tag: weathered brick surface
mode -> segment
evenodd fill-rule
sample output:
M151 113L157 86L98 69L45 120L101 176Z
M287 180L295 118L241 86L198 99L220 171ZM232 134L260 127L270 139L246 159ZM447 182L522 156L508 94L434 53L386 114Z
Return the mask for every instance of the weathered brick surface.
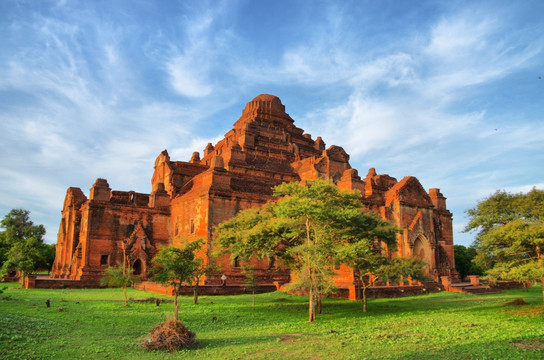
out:
M98 280L106 266L122 261L125 243L130 264L136 266L144 279L152 257L160 246L172 244L177 246L200 237L207 241L206 250L200 255L207 260L214 248L213 228L241 210L261 206L272 198L272 187L283 182L302 181L319 178L333 180L341 189L358 189L363 195L362 201L370 209L403 228L403 233L398 235L398 250L394 256L418 256L429 263L428 272L437 282L440 276L456 277L453 256L452 215L447 209L445 199L438 189L425 190L415 177L408 176L399 181L389 175L379 174L372 168L363 180L349 164L349 156L342 147L334 145L327 148L321 137L313 138L295 125L278 97L262 94L248 103L233 128L216 145L208 144L201 155L196 151L189 161L172 161L166 149L160 153L155 162L150 194L111 190L106 180L98 179L90 190L88 199L79 188L68 188L58 235L56 259L51 273L54 278L81 280ZM244 279L240 263L227 254L220 259L221 272L208 274L204 281L209 286L221 284L220 276L225 274L229 285L241 285ZM263 285L281 284L289 281L289 274L273 259L251 260L257 268L257 277ZM336 279L337 285L348 288L358 279L350 269L341 265Z

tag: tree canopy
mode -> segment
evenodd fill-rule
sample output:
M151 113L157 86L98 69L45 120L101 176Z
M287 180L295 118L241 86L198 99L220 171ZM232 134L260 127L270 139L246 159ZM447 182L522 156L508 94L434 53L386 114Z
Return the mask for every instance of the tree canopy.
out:
M285 183L274 188L274 194L279 200L267 203L263 208L243 210L230 220L218 226L216 230L216 240L235 258L248 259L253 256L260 258L276 256L282 260L282 264L289 267L292 273L291 288L309 292L309 322L314 321L316 309L320 302L321 297L334 289L333 277L335 265L348 259L347 252L343 250L348 246L358 251L357 255L371 257L382 251L380 244L385 243L393 246L398 229L392 224L383 220L365 208L360 200L361 194L357 191L343 191L333 184L323 180L313 180L304 185L297 183Z
M1 275L5 275L11 271L19 271L22 279L40 268L49 268L51 265L51 249L55 246L44 244L43 239L45 232L45 227L42 225L35 225L30 219L28 210L20 209L13 209L2 219L0 223L4 231L0 232L0 255Z
M523 281L530 280L544 280L544 190L533 189L527 193L520 193L514 194L503 191L499 191L477 204L477 206L467 211L470 220L464 231L478 231L475 243L477 254L475 258L476 263L487 269L487 274L491 277Z

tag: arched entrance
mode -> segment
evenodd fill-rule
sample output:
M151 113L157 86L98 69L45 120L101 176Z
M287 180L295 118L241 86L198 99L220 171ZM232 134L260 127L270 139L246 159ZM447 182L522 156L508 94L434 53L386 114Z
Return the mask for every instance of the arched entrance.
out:
M422 236L421 235L414 241L413 252L413 256L418 258L424 261L428 264L427 267L428 271L431 267L432 262L431 259L432 253L429 242Z
M135 260L132 266L133 272L134 275L139 276L142 274L143 267L142 263L140 259L136 259L138 260Z

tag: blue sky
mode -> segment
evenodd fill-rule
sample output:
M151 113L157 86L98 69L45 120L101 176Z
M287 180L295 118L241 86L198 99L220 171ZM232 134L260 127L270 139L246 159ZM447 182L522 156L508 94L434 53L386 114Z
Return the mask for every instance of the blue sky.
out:
M239 117L246 103L262 92L279 96L297 126L328 144L342 146L351 156L350 164L364 177L371 166L398 179L415 175L426 189L440 188L454 217L454 243L470 245L474 235L460 233L467 221L464 211L498 189L516 192L544 187L544 2L538 1L199 1L27 1L6 0L0 1L0 214L18 206L30 210L33 221L47 225L47 242L55 242L66 188L79 186L86 194L97 177L106 178L113 189L150 193L154 159L165 148L174 160L189 160L193 151L202 151L207 143L219 141Z

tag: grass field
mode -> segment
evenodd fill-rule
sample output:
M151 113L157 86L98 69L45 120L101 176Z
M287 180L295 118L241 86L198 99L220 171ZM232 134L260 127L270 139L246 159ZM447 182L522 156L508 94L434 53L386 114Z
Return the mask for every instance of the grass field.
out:
M174 304L137 303L133 301L128 308L122 308L122 293L120 289L56 290L24 290L14 283L9 283L0 296L0 359L342 359L544 359L544 311L541 288L537 287L527 292L511 289L500 294L477 296L452 293L441 293L405 298L369 300L369 313L362 313L362 304L345 300L325 299L322 313L313 324L307 323L307 301L305 297L291 296L280 292L257 295L256 308L252 310L250 295L230 296L202 296L198 305L193 305L191 297L181 297L180 315L187 326L197 334L200 348L172 353L145 350L140 346L153 326L171 316ZM162 296L129 288L129 296L135 299ZM521 297L530 305L516 306L504 304ZM52 306L46 309L45 303L49 298Z

